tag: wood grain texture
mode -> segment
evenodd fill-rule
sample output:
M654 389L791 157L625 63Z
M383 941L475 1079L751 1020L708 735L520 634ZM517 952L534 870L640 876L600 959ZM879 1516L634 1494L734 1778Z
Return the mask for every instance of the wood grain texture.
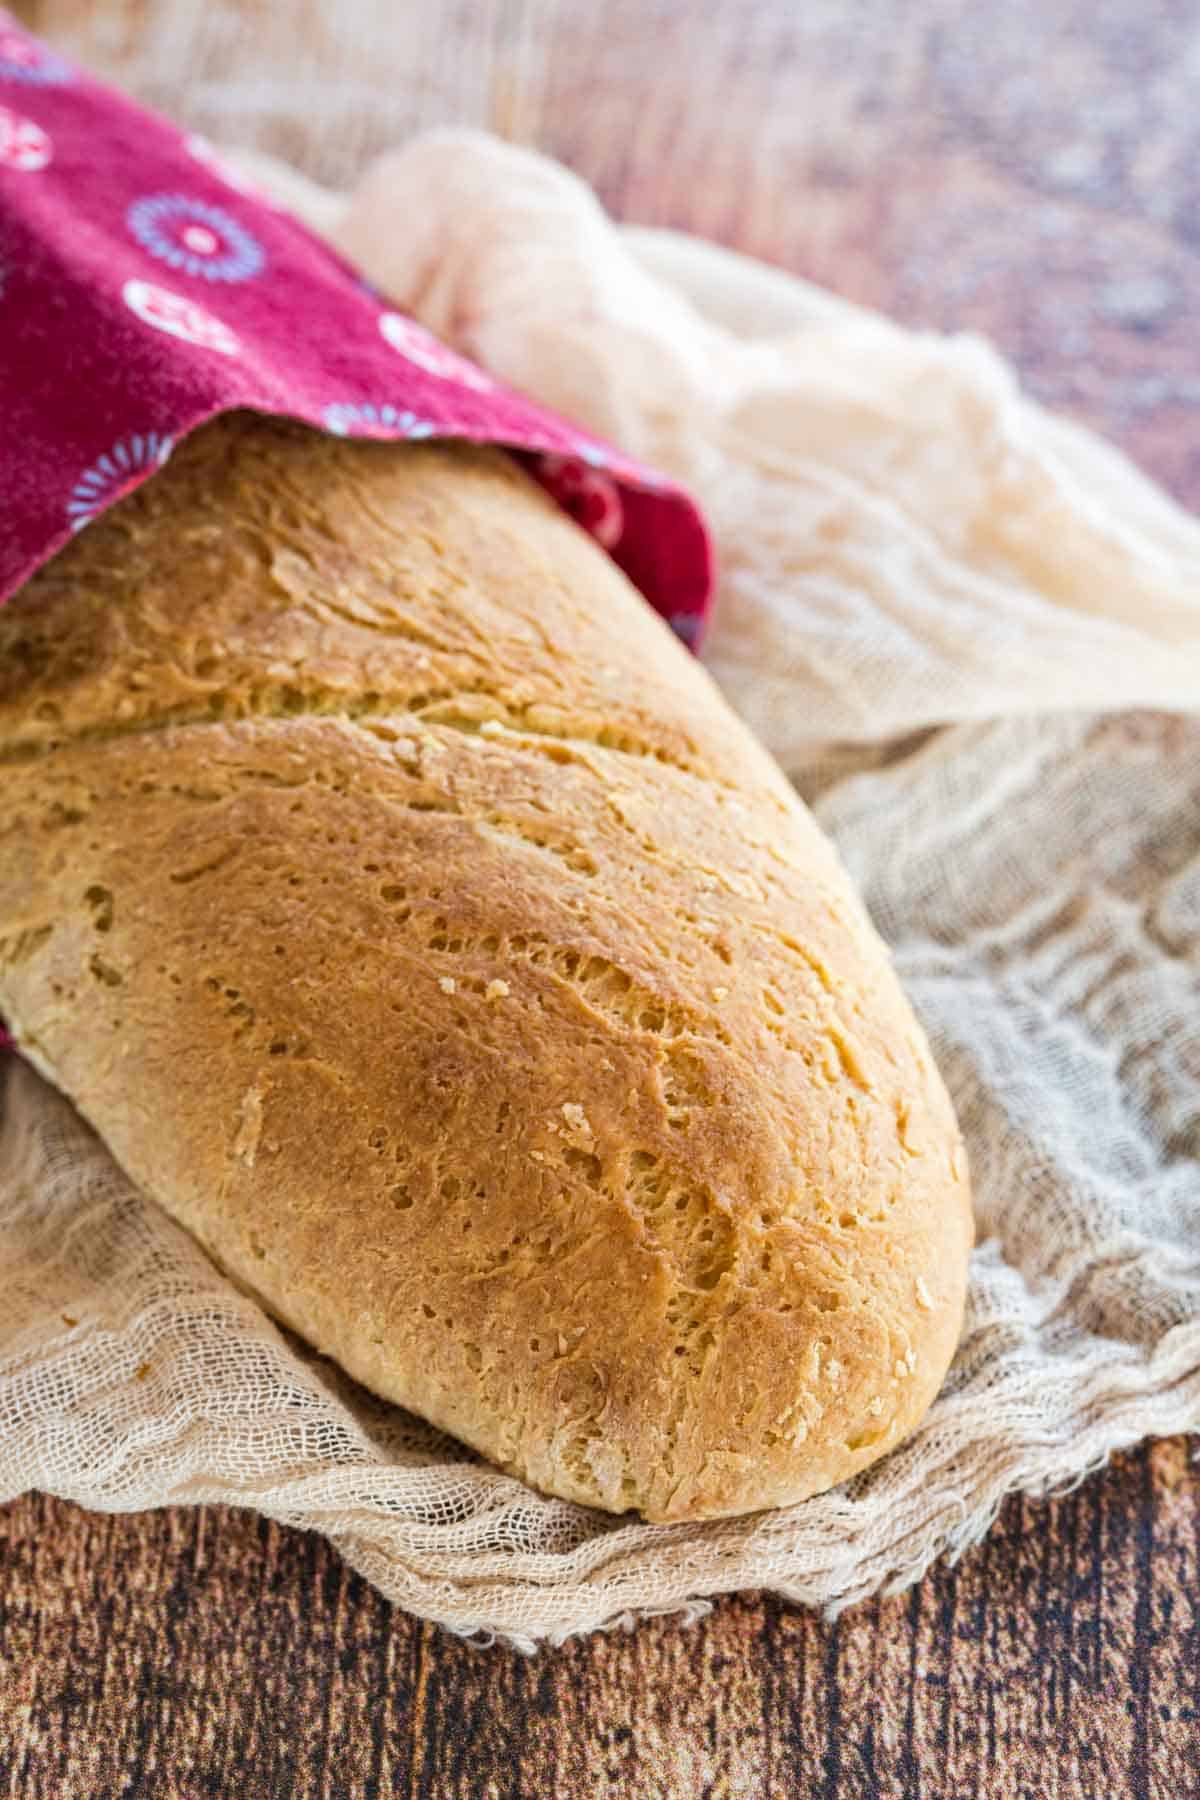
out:
M406 1794L428 1800L587 1800L595 1794L685 1800L741 1796L954 1796L956 1800L1188 1796L1200 1789L1200 1477L1177 1442L1138 1453L1058 1503L1011 1502L984 1544L907 1595L861 1607L831 1626L767 1597L736 1597L689 1630L666 1618L533 1657L466 1646L393 1610L314 1536L283 1530L248 1513L202 1509L105 1519L31 1495L0 1513L0 1794L11 1800L72 1800L111 1795L349 1797Z
M0 1511L0 1796L29 1800L132 1796L592 1797L959 1796L989 1800L1200 1796L1200 1478L1178 1440L1143 1448L1058 1502L1010 1502L985 1544L908 1595L859 1608L833 1626L756 1595L727 1600L691 1631L662 1620L529 1659L466 1647L388 1607L320 1541L241 1513L195 1510L108 1519L32 1495ZM917 325L986 331L1015 359L1033 393L1107 432L1192 506L1200 505L1200 369L1193 330L1200 296L1200 23L1192 0L918 0L886 10L868 0L465 0L430 8L415 1L25 0L15 10L59 44L212 136L275 150L328 181L348 180L368 155L425 124L467 121L546 148L579 169L623 217L695 230L784 265Z

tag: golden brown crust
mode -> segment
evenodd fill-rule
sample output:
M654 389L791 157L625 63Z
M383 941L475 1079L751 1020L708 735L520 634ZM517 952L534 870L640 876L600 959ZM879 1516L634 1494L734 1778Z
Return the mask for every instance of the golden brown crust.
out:
M943 1378L960 1325L971 1224L962 1146L925 1041L832 852L802 806L697 668L600 553L499 455L457 446L349 445L273 421L221 419L187 441L164 472L83 534L0 613L0 1005L31 1054L93 1122L126 1168L279 1316L379 1393L420 1412L547 1492L663 1520L791 1503L864 1467L912 1428Z

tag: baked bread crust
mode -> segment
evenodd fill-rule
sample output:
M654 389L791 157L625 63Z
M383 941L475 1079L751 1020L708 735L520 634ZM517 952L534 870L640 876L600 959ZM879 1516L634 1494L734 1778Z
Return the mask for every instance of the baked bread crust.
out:
M0 612L0 1007L28 1055L73 1099L130 1174L276 1315L377 1393L418 1412L548 1493L661 1521L722 1515L795 1502L864 1468L912 1429L943 1379L960 1327L972 1225L961 1140L925 1040L830 846L770 760L616 569L502 454L459 445L347 443L280 422L236 414L194 433L162 472L81 534Z

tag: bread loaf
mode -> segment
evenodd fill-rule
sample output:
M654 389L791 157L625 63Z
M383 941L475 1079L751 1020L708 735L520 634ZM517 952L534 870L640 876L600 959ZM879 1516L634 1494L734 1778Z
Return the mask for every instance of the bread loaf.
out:
M547 1493L663 1521L720 1515L791 1503L863 1469L914 1426L942 1380L960 1328L971 1223L961 1140L925 1041L830 845L701 670L593 544L502 454L458 445L354 443L240 414L197 431L157 476L88 528L0 611L0 1007L24 1051L78 1106L128 1172L281 1320L379 1394L416 1411Z

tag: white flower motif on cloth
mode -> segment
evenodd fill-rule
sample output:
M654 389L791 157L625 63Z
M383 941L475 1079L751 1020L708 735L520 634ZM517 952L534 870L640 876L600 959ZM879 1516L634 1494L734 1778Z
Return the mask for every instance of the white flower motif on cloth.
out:
M551 494L605 549L611 550L621 539L624 529L624 512L619 489L615 481L597 466L599 455L597 451L595 460L585 461L582 456L542 455L538 462L540 479Z
M157 432L150 431L121 439L95 461L77 480L66 503L66 510L72 531L79 531L121 494L136 485L142 477L160 467L169 458L174 440Z
M258 240L225 209L185 195L167 193L138 198L125 214L128 228L143 248L158 259L187 274L213 282L240 282L259 274L265 263L265 254Z
M226 324L186 297L139 279L130 279L122 287L122 296L129 309L144 323L169 335L225 355L236 355L240 348L239 338Z
M0 23L0 80L11 80L33 85L58 85L72 80L73 71L67 62L45 46Z
M343 436L389 436L400 434L413 440L434 436L438 427L410 411L397 409L386 402L378 406L371 403L356 404L339 402L328 405L323 413L323 422L330 432Z
M491 390L495 385L489 376L465 358L448 348L414 321L397 312L386 311L379 316L379 329L386 342L408 360L432 374L483 391Z
M45 168L52 160L53 146L50 136L34 122L0 106L0 167L6 167L25 172L36 172Z

